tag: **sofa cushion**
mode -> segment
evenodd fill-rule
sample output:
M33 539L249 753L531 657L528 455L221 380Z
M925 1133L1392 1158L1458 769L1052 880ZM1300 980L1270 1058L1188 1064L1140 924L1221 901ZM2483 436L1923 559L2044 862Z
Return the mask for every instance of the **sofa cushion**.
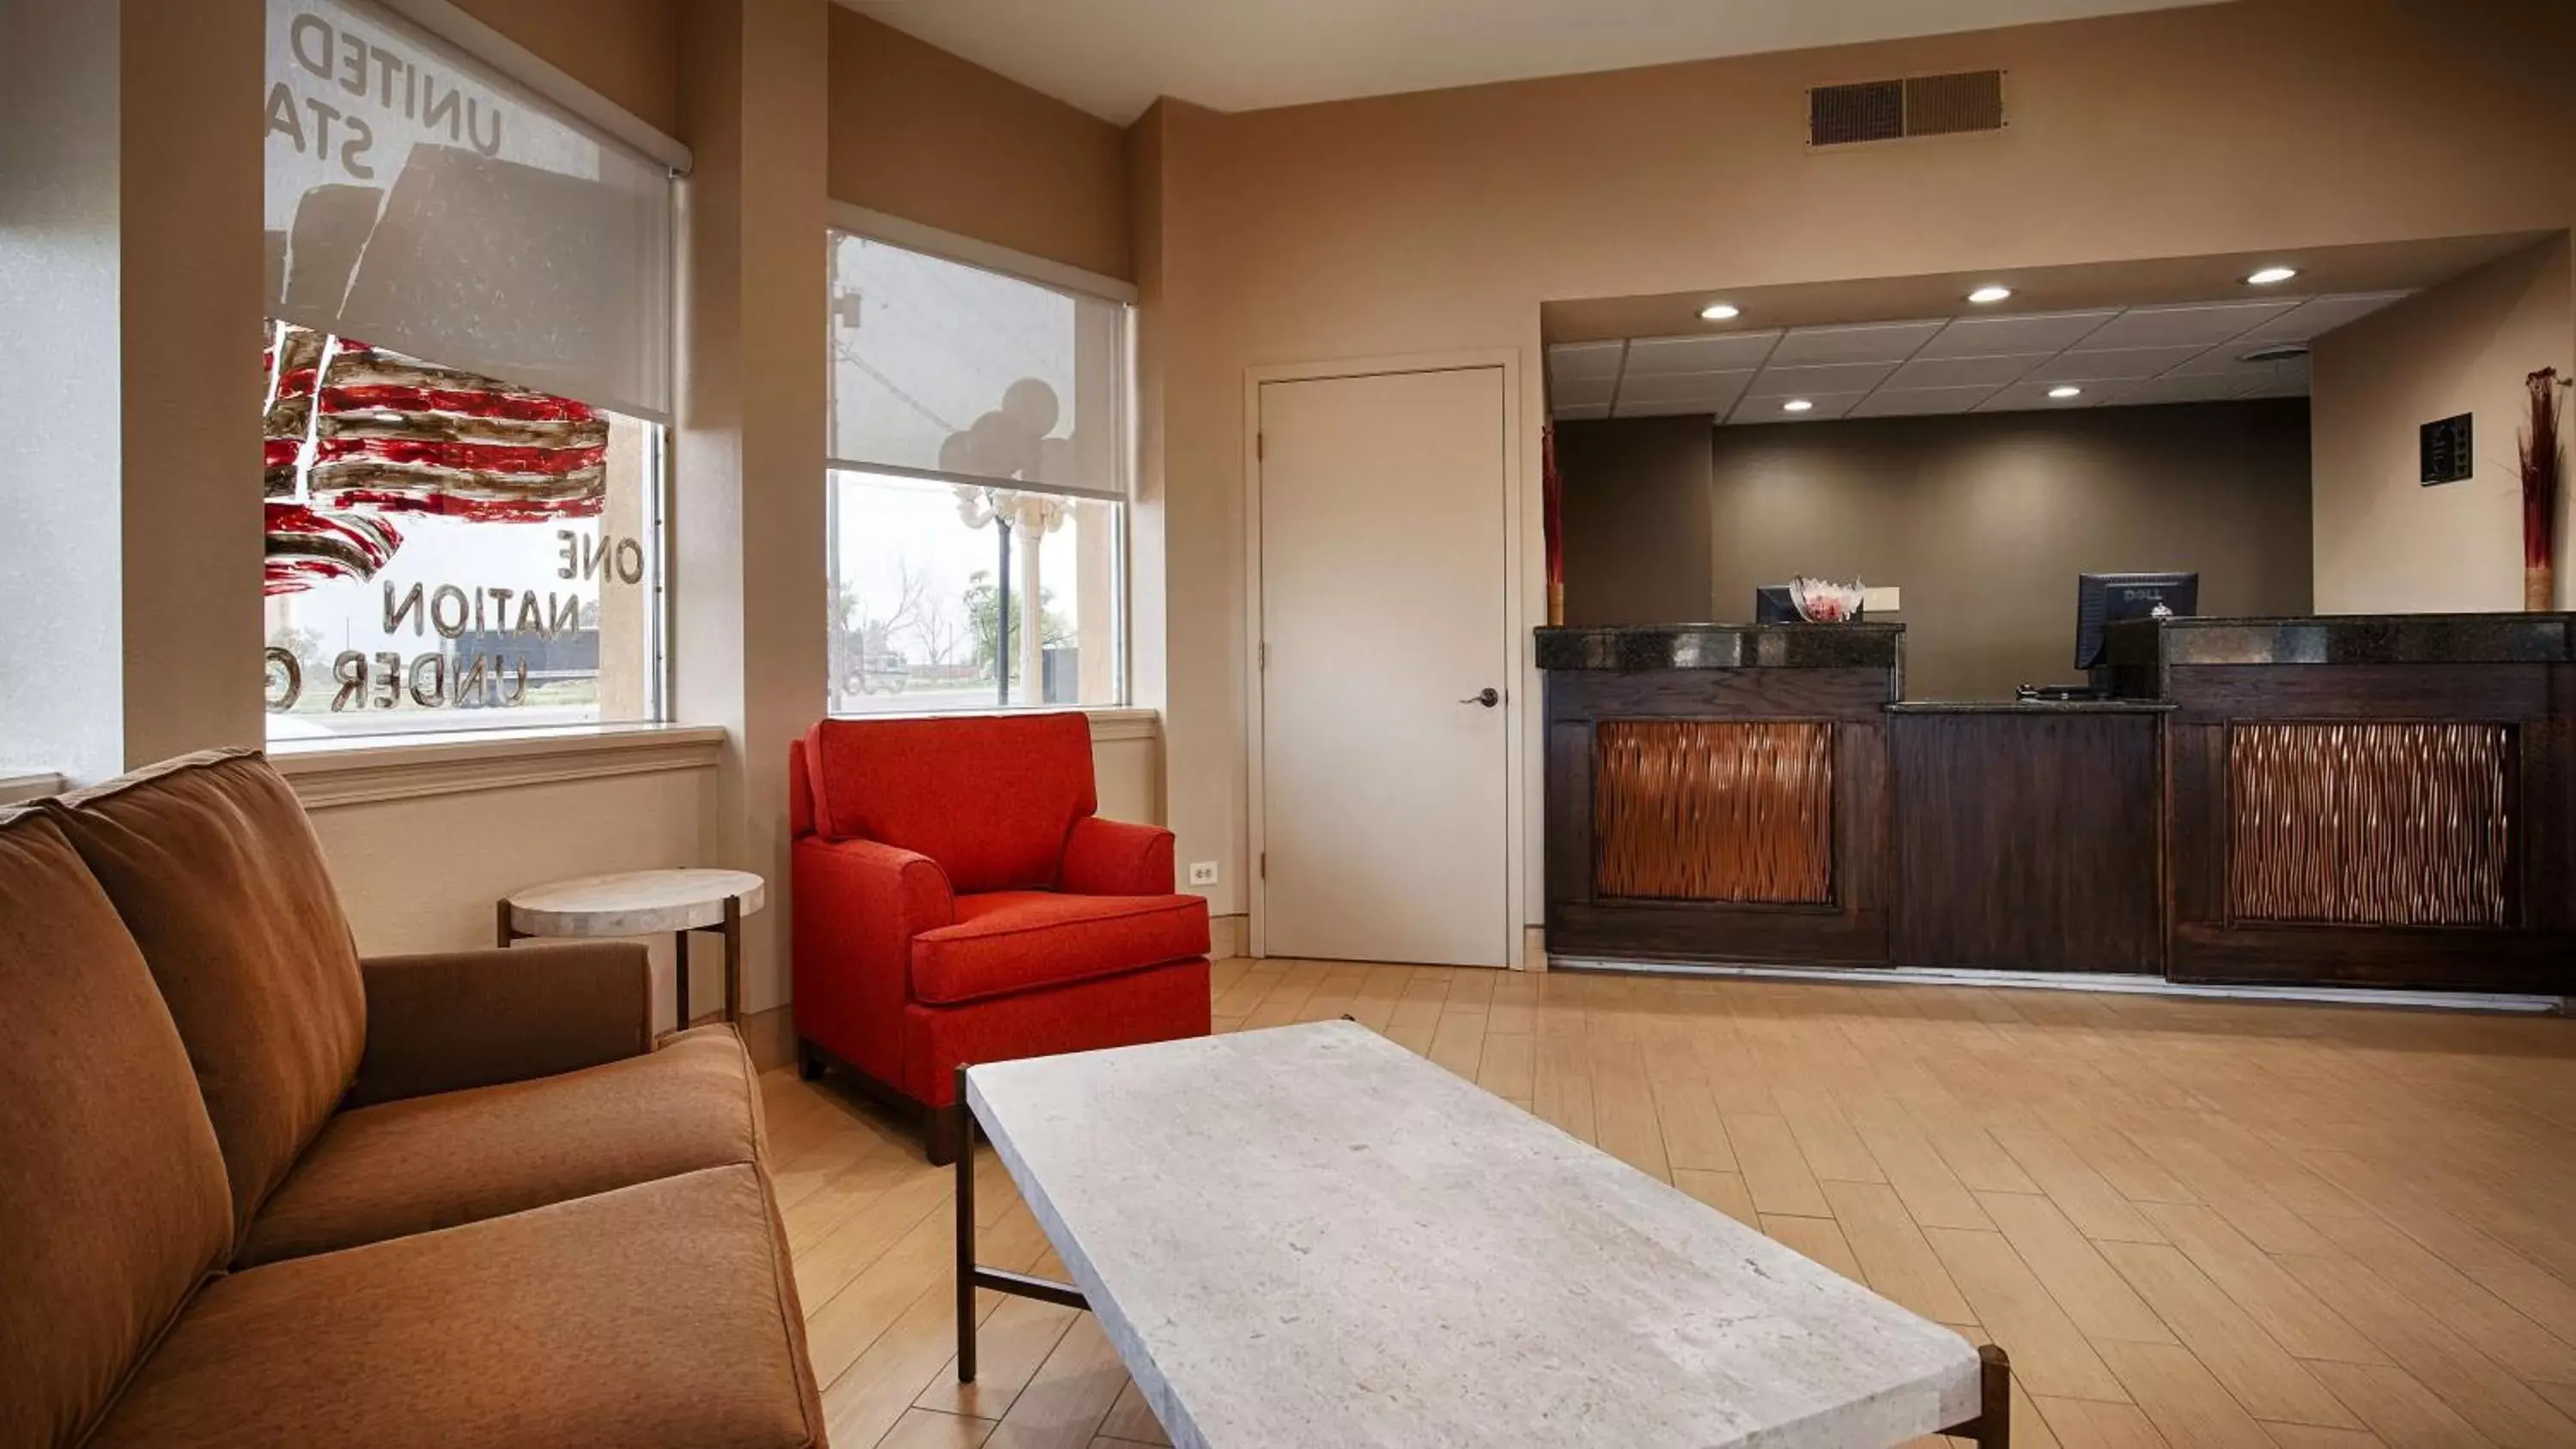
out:
M1210 949L1209 918L1205 898L1190 895L1085 896L1036 891L1008 891L956 896L957 923L916 935L912 942L912 991L915 999L934 1004L956 1003L1081 980L1203 955Z
M551 1449L574 1444L605 1449L784 1449L821 1443L823 1426L777 1212L759 1168L717 1167L460 1227L270 1265L218 1279L195 1299L125 1391L88 1449L362 1445L372 1449Z
M310 824L291 789L256 752L232 751L185 756L58 801L58 818L137 941L184 1040L228 1170L236 1228L246 1228L257 1208L326 1119L356 1073L365 1038L363 992L354 943Z
M720 1024L680 1034L649 1054L545 1078L407 1099L339 1113L330 1122L262 1210L234 1261L236 1269L485 1219L706 1167L757 1161L756 1086L749 1061L732 1028Z
M0 1445L70 1444L107 1404L119 1380L230 1244L230 1208L223 1161L177 1032L139 951L108 899L53 820L30 811L0 813L0 1351Z
M944 868L957 892L1044 888L1058 885L1063 851L1074 821L1097 809L1088 719L1079 713L910 720L825 720L814 726L806 741L814 826L826 838L874 840L927 855Z

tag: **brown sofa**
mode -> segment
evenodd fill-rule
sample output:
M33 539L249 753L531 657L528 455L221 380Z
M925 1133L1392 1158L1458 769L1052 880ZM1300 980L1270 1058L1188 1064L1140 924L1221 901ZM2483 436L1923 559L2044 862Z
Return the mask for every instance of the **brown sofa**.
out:
M723 1026L649 1039L645 953L631 944L561 945L361 961L299 803L254 751L189 757L0 817L0 1446L700 1446L727 1449L822 1445L823 1421L763 1144L757 1083L737 1037Z

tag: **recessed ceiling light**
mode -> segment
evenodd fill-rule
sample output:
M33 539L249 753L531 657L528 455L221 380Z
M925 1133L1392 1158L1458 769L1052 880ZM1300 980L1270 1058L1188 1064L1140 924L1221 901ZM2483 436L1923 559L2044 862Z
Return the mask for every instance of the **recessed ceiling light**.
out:
M2298 269L2286 266L2272 266L2257 270L2244 279L2247 284L2257 286L2271 286L2290 280L2299 275Z
M1704 307L1699 314L1703 320L1714 321L1732 320L1740 316L1740 309L1734 305L1720 302Z
M2081 395L2083 388L2072 385L2060 385L2049 389L2047 396L2052 399L2070 399Z
M1782 404L1783 411L1791 413L1803 413L1809 411L1815 406L1810 399L1794 398L1786 401Z
M1994 304L2008 299L2014 294L2010 288L1999 285L1988 285L1977 288L1968 294L1966 300L1972 304L1983 305Z

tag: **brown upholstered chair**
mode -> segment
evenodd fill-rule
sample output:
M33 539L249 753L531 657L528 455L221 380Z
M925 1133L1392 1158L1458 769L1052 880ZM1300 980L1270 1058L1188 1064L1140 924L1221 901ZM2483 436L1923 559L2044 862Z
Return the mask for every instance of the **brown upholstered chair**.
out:
M571 945L360 961L310 827L287 785L253 752L193 756L0 818L0 1200L0 1445L678 1445L779 1449L823 1443L822 1419L762 1140L756 1079L730 1027L648 1039L645 956L631 944Z

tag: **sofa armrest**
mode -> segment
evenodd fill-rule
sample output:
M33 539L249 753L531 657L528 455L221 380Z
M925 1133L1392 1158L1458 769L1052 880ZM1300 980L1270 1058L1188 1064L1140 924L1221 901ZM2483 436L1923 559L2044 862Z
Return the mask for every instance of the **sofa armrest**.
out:
M648 957L643 945L627 942L580 942L368 959L361 962L367 1020L364 1054L345 1105L356 1106L557 1074L641 1054L650 1049Z
M1069 835L1061 875L1063 889L1070 894L1124 896L1169 895L1175 891L1174 834L1163 828L1086 816L1078 819Z

